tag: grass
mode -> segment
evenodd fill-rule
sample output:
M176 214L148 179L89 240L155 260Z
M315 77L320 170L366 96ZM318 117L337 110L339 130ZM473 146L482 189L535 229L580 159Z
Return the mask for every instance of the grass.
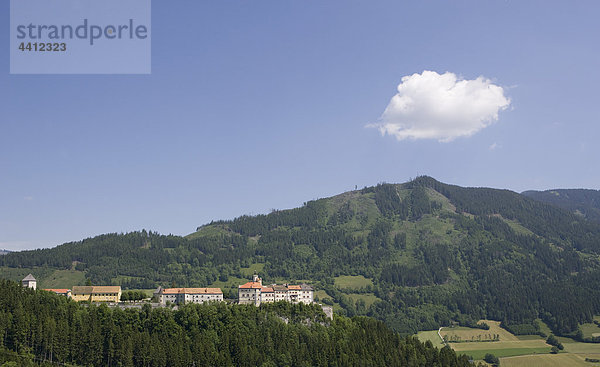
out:
M516 336L499 327L499 323L495 321L483 320L490 326L490 330L482 330L463 327L451 328L442 328L442 335L449 334L461 336L463 340L479 333L500 334L500 341L494 342L449 343L451 347L458 353L471 356L476 360L481 359L488 353L493 354L501 359L501 366L518 367L525 366L529 367L554 366L581 366L600 367L600 364L585 362L585 358L600 358L600 344L586 343L577 342L570 338L556 337L564 344L564 351L556 355L550 354L551 347L545 343L545 339L535 335ZM419 332L418 336L422 340L431 340L435 335L435 331ZM550 334L550 330L547 325L540 320L536 320L540 326L541 331Z
M318 290L314 292L314 296L319 298L318 304L319 302L325 305L327 305L321 301L324 299L328 299L333 303L333 307L334 311L338 311L338 312L342 309L340 305L338 303L334 302L332 297L327 294L324 290Z
M533 236L534 234L532 231L527 228L523 226L518 222L514 220L510 220L505 218L501 218L502 220L508 224L515 233L522 235Z
M506 367L544 367L583 366L600 366L596 363L585 362L585 358L573 354L561 353L554 355L550 354L544 355L534 355L520 356L501 359L501 366Z
M4 279L20 282L22 279L30 273L35 277L38 283L38 287L41 287L42 280L48 277L58 269L51 268L18 268L4 267L0 267L0 277Z
M584 343L572 341L568 342L563 342L564 350L567 352L575 354L596 354L598 359L600 357L600 344L596 343Z
M185 236L188 239L192 239L204 237L216 236L224 234L229 233L228 229L224 228L224 226L219 224L219 225L214 224L210 225L203 226L200 230Z
M516 337L520 340L544 340L546 339L538 335L517 335Z
M73 286L80 285L84 285L86 281L85 277L85 273L81 271L71 270L57 270L45 278L39 283L38 287L43 288L61 288L72 289Z
M442 336L447 335L449 339L453 336L458 336L462 341L471 340L478 340L479 336L481 336L481 340L489 339L493 339L495 334L499 334L499 341L520 341L517 337L499 326L500 322L489 320L481 320L490 326L490 330L479 329L464 327L447 328L449 327L442 328L441 332ZM487 337L491 334L491 338ZM490 342L486 342L486 344L490 344ZM499 342L491 342L495 344Z
M376 301L380 300L379 298L372 293L366 293L362 294L347 294L348 298L349 297L355 302L360 299L362 299L365 303L366 307L368 308Z
M511 348L491 349L471 350L457 351L457 353L469 355L474 359L483 359L486 354L490 353L500 358L505 357L521 356L525 355L546 354L550 353L550 347L546 348ZM502 366L504 366L504 362L502 362ZM487 344L493 344L491 343L484 343Z
M144 278L142 277L128 276L122 275L118 275L118 276L111 279L111 284L109 285L120 285L122 286L125 282L129 282L133 280L140 280ZM99 284L93 284L96 285L101 285Z
M417 333L417 335L418 339L422 342L424 342L428 340L432 342L433 345L439 348L441 348L444 344L438 335L438 330L433 330L435 331L421 331Z
M373 284L372 280L360 275L357 276L340 276L335 278L334 281L335 286L341 289L359 289Z
M253 263L247 268L241 268L240 270L243 275L249 278L247 281L250 281L252 276L255 274L259 274L263 271L265 264L263 263ZM244 282L239 285L246 283Z
M486 336L499 334L499 341L485 342L450 343L450 346L458 353L469 355L476 359L483 359L486 353L491 353L499 357L509 357L523 355L527 355L546 354L550 352L551 347L545 343L544 339L538 336L518 337L499 326L500 322L489 320L481 320L490 326L490 330L475 329L466 327L446 328L442 328L441 332L442 336L447 335L449 337L454 335L460 336L462 340L471 340L471 336L475 341L480 334L483 338L490 339Z
M537 322L540 328L540 331L547 335L550 335L552 332L548 325L540 319L536 319L535 322Z
M430 200L441 204L443 212L444 211L448 211L454 213L456 212L456 208L450 201L450 200L438 192L430 188L426 188L426 191Z
M586 338L592 338L590 337L600 336L600 327L593 323L586 323L586 324L579 325L582 332L583 332L583 336Z

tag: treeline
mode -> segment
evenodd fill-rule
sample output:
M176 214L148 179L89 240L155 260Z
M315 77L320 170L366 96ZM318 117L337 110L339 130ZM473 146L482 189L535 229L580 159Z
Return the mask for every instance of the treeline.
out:
M456 355L448 346L440 350L427 343L423 344L415 338L403 338L391 331L381 322L365 317L327 319L318 306L298 305L283 302L261 306L216 304L202 305L187 305L176 311L161 308L152 310L149 305L140 310L111 309L103 305L81 305L53 293L25 288L14 282L0 280L0 352L0 362L17 359L21 365L26 365L24 358L87 366L336 366L469 366L468 357Z

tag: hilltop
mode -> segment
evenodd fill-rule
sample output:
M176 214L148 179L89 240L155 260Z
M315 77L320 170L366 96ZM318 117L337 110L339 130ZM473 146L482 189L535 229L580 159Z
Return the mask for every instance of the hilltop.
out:
M512 330L536 332L535 319L542 318L557 334L577 334L579 325L588 322L600 311L600 225L570 212L511 191L485 188L467 188L441 183L430 177L420 177L404 184L381 184L305 203L302 207L265 214L210 222L184 238L144 231L125 234L108 234L62 245L52 249L12 253L0 258L3 272L18 281L20 274L35 273L43 286L56 285L64 277L82 282L87 278L95 284L117 284L129 288L150 288L161 285L222 287L226 296L234 296L238 284L243 284L255 272L260 273L266 282L288 281L309 283L315 286L317 301L333 305L336 312L348 315L369 315L384 321L397 332L410 333L425 329L434 330L453 321L472 326L480 319L497 319Z

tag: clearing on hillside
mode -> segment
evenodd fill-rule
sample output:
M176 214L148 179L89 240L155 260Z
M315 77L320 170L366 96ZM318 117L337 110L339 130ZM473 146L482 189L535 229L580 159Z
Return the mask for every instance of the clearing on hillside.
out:
M417 333L417 335L418 339L422 342L424 342L428 340L432 342L433 345L439 348L443 347L444 344L440 338L437 330L433 330L435 331L421 331Z
M372 280L360 275L357 276L341 276L335 277L334 282L335 286L341 289L359 289L368 286L372 286L373 284Z

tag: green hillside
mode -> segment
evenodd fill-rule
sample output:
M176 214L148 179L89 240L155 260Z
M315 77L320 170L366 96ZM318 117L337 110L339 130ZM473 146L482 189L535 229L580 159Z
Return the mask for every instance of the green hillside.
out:
M551 204L570 211L586 218L586 219L600 223L600 190L578 189L554 189L556 190L538 191L526 191L521 194L539 201Z
M151 288L158 285L199 286L223 286L226 297L235 295L236 285L258 270L266 282L303 280L312 283L318 291L317 296L343 314L374 316L396 330L405 333L435 329L454 320L471 327L479 319L499 320L512 330L537 331L534 319L541 318L558 334L564 335L577 332L579 324L590 323L594 315L600 314L600 226L570 212L509 191L483 188L465 188L441 183L429 177L421 177L404 184L382 184L328 198L308 202L296 209L276 211L266 215L244 216L231 220L211 222L187 237L167 236L145 231L123 234L109 234L62 245L52 249L13 253L0 257L2 269L43 267L54 271L69 269L80 271L95 284L119 284L127 288ZM42 281L52 271L40 274Z

